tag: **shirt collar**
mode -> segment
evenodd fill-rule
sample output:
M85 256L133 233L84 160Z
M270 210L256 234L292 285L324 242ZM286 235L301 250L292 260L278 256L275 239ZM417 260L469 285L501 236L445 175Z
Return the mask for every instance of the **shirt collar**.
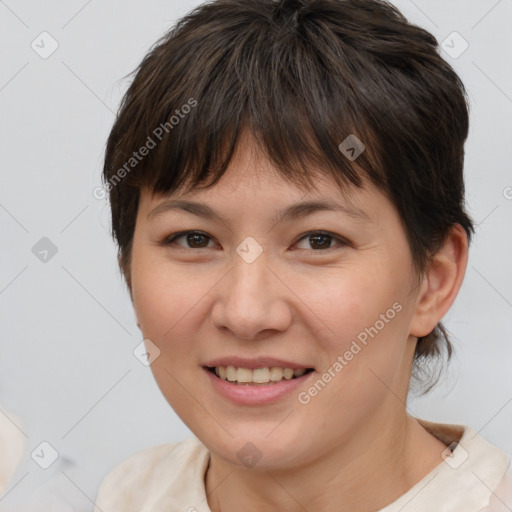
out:
M379 512L429 512L433 510L437 512L476 512L487 505L494 491L504 476L509 466L510 462L506 454L498 448L489 443L469 426L435 423L417 418L418 422L428 431L446 445L447 449L443 453L443 461L403 495L391 504L384 508Z
M416 418L423 427L448 447L443 454L444 460L421 480L394 502L383 508L379 512L454 512L476 512L487 505L494 491L506 473L510 461L505 453L485 440L471 427L462 425L435 423ZM174 510L173 506L196 512L211 512L206 499L205 478L210 458L209 451L195 436L180 443L180 468L172 467L176 478L169 482L168 477L169 473L165 471L159 473L166 478L166 486L161 482L153 487L154 491L147 493L154 498L146 505L148 510Z

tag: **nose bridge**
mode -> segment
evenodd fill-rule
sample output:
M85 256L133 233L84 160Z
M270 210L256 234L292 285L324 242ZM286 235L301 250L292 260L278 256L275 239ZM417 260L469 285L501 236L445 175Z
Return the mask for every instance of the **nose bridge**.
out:
M213 306L212 317L213 324L219 328L228 328L236 337L248 339L255 338L262 330L284 330L290 322L291 315L283 295L284 291L273 274L267 267L270 262L267 252L254 239L250 240L245 239L237 248L233 260L233 267L219 293Z
M267 266L270 262L268 249L264 248L262 241L258 242L254 237L248 236L242 240L236 248L233 257L233 269L231 273L231 286L233 294L241 294L241 298L248 300L255 299L261 303L262 297L256 297L264 291L264 287L269 273Z
M230 301L230 307L231 311L235 311L244 316L255 318L260 313L267 308L268 301L272 301L272 295L268 280L269 271L267 267L268 262L268 255L256 250L250 243L241 244L237 249L237 254L233 259L233 268L231 273L228 294Z

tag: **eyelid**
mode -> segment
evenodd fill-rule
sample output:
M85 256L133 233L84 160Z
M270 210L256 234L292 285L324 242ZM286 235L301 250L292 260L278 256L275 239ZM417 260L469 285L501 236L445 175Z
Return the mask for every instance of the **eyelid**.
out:
M205 232L198 230L184 230L186 231L177 232L170 235L164 238L159 244L159 245L165 246L163 247L173 245L176 240L189 234L194 234L203 235L211 240L216 240L212 236ZM181 248L190 250L197 251L198 249L180 246Z
M293 245L297 244L300 241L313 235L325 235L330 237L338 242L337 246L330 247L326 249L317 250L311 249L297 249L300 250L304 250L309 252L324 253L336 248L350 245L350 242L345 238L328 231L322 230L311 230L300 235L293 243ZM177 232L166 237L159 245L166 247L172 245L178 239L189 234L196 234L203 235L213 241L216 241L214 237L203 231L197 230L184 230L186 231ZM180 248L191 251L197 251L206 249L209 247L203 248L194 248L179 246Z
M299 236L299 238L295 241L293 245L297 244L300 241L313 235L323 235L331 237L334 240L338 242L337 246L330 247L326 249L319 250L309 249L298 249L301 250L308 250L309 252L313 252L318 253L327 252L338 247L343 246L347 246L350 244L349 241L339 235L328 231L322 230L311 230Z

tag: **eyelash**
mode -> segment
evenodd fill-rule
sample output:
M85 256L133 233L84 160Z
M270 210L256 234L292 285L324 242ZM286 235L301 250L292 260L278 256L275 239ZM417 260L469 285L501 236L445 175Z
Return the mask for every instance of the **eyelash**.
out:
M213 238L201 231L190 230L175 233L164 239L160 244L161 246L168 247L174 244L176 240L190 234L195 234L207 237L208 239L213 240ZM338 242L340 247L349 245L348 241L332 233L325 231L311 231L302 235L295 243L297 243L305 238L308 238L315 235L327 236ZM196 248L179 246L181 249L195 251L202 249L208 249L208 247L204 248ZM310 249L315 252L325 252L336 248L336 246L325 249ZM304 251L309 249L300 249Z

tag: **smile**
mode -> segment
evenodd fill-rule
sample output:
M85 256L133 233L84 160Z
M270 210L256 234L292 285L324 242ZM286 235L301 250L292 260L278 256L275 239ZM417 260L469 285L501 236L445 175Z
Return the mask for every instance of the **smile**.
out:
M227 366L208 367L208 370L223 380L242 385L263 385L274 384L282 381L295 379L314 370L310 368L308 369L302 368L296 369L277 367L265 367L253 369L241 367Z
M209 381L214 394L220 398L240 406L261 406L271 404L292 396L316 373L313 369L301 368L266 367L250 369L245 367L223 366L205 366L203 370Z

